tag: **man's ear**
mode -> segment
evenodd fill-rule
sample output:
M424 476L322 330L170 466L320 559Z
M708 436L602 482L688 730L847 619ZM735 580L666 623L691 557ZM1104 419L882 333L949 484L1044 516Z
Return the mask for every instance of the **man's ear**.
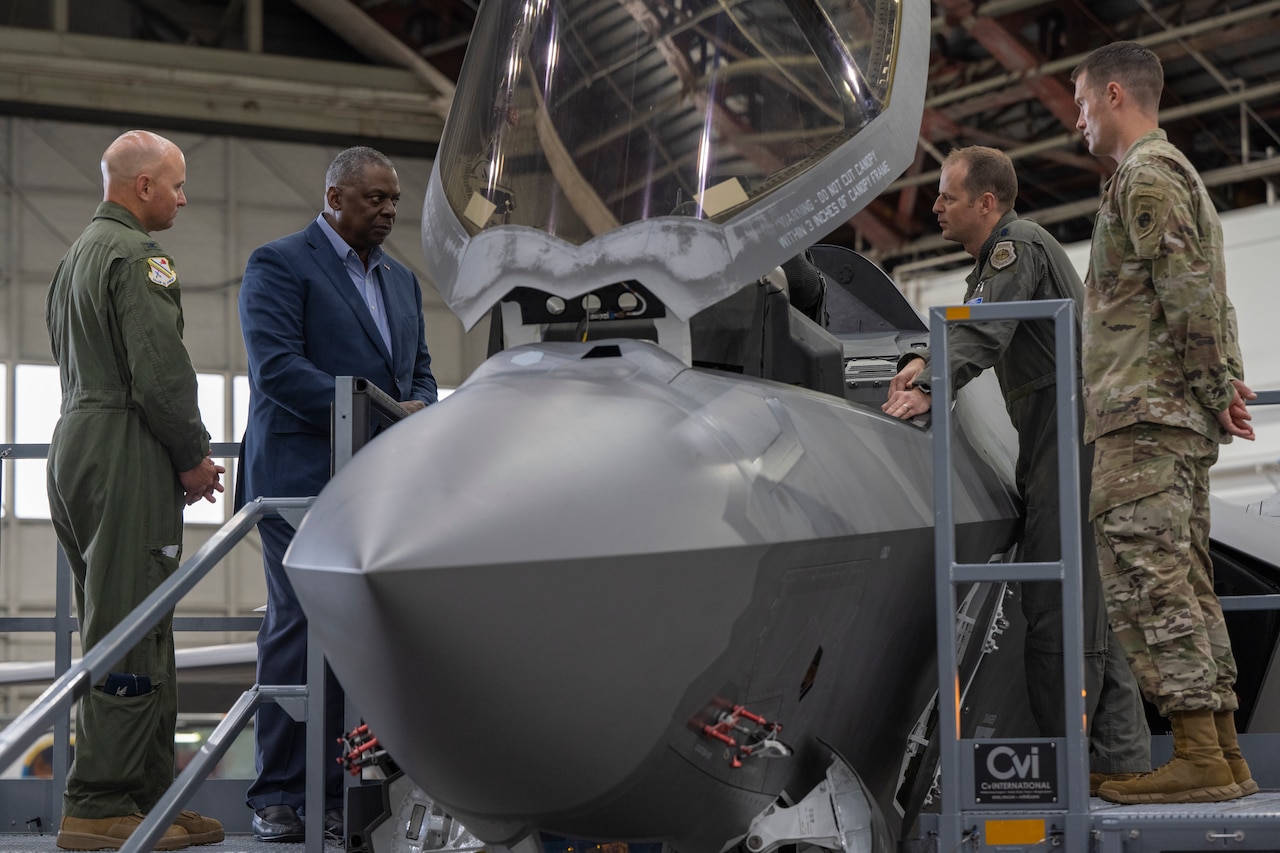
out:
M341 192L337 186L330 186L326 191L326 202L329 209L335 211L340 210Z
M979 205L981 213L988 214L997 209L997 201L993 193L989 192L984 192L979 199Z
M1125 99L1126 93L1123 87L1119 83L1112 81L1107 84L1106 91L1108 104L1113 107L1119 106Z
M145 201L149 199L152 181L151 176L145 173L138 175L135 179L135 193L140 200Z

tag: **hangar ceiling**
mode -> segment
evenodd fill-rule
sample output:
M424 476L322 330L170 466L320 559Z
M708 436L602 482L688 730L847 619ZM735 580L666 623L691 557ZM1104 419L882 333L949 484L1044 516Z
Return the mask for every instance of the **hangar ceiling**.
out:
M1221 211L1266 202L1280 175L1280 0L934 0L926 109L914 166L858 217L828 239L859 248L887 267L954 256L956 247L941 240L932 213L940 157L956 145L985 144L1008 150L1020 169L1019 209L1070 242L1088 237L1104 170L1085 150L1077 133L1069 72L1086 52L1113 39L1139 40L1162 56L1167 78L1161 123L1200 169ZM42 0L0 0L0 106L11 112L120 123L123 116L165 127L317 141L363 140L396 153L433 156L475 13L473 0ZM730 6L750 0L600 0L653 9L655 21L677 22L709 6Z

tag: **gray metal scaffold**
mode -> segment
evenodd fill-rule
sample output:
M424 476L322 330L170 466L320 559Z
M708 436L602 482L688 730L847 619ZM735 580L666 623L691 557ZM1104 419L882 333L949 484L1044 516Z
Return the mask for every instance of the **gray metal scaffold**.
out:
M100 679L154 624L200 582L263 517L277 513L296 528L315 497L251 499L128 616L78 661L72 664L71 636L78 625L71 608L70 570L64 553L59 549L55 617L12 617L0 619L0 631L54 631L57 679L0 733L0 769L16 759L29 744L52 727L54 734L52 779L0 779L0 818L11 818L3 823L17 825L13 815L47 814L56 827L69 760L69 712L74 701ZM261 703L275 701L298 722L323 719L325 657L313 637L308 638L307 685L256 685L244 692L215 728L166 793L121 848L124 853L149 850L202 786L212 787L218 815L243 810L245 780L211 780L207 778ZM396 402L378 388L359 377L336 377L332 429L332 470L339 470L371 437L374 424L389 425L405 415ZM307 725L305 748L307 752L305 853L321 853L324 843L324 727ZM262 619L255 617L186 617L173 620L177 630L257 630ZM48 445L5 446L0 457L45 458ZM236 443L218 443L211 450L216 458L234 457L239 449Z
M939 853L964 850L1012 853L1060 849L1076 853L1148 853L1199 850L1280 851L1280 793L1266 791L1226 803L1130 806L1116 805L1088 796L1088 744L1083 723L1085 716L1080 534L1081 517L1077 407L1075 303L1069 299L936 307L930 311L935 489L937 632L939 663L940 811L920 816L921 836ZM1059 562L958 564L952 501L950 356L947 335L954 324L997 320L1052 321L1055 335L1061 555ZM962 737L955 623L947 615L956 613L956 584L1008 581L1054 581L1062 584L1066 717L1065 738L1001 739ZM1280 735L1252 736L1248 753L1256 777L1266 784L1280 765ZM1280 608L1277 595L1223 597L1224 610ZM1265 392L1255 403L1280 403L1280 393Z

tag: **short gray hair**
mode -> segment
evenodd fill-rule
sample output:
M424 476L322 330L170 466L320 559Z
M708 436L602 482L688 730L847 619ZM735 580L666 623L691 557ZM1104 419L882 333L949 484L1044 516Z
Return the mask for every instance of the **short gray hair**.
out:
M367 166L380 166L394 170L394 165L388 157L375 149L364 146L355 146L340 152L331 163L327 170L325 178L325 196L330 187L343 187L352 184Z

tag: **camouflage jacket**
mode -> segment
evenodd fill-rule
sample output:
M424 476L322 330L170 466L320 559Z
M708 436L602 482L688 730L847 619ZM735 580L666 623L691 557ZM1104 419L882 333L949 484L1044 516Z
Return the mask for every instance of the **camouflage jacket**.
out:
M1226 295L1223 238L1218 215L1197 172L1159 129L1134 142L1105 188L1096 219L1086 280L1082 351L1086 442L1117 429L1141 422L1158 423L1189 429L1222 444L1230 440L1215 418L1228 407L1234 391L1229 379L1244 379L1234 311Z

